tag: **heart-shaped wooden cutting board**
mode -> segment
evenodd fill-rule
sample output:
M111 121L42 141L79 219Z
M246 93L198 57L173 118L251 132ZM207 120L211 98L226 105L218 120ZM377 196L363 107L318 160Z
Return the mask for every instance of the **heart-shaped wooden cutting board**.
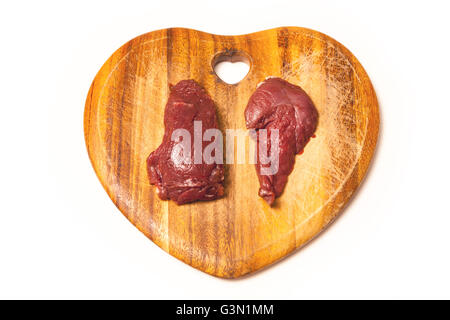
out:
M295 27L283 27L240 36L222 36L181 28L159 30L142 35L126 43L109 58L94 79L87 97L84 120L85 139L90 158L96 173L108 194L119 209L139 230L164 250L195 268L219 277L235 278L267 266L305 244L329 224L348 201L365 176L377 142L379 122L378 104L370 79L357 59L342 45L328 36L312 30ZM225 164L225 195L222 199L179 206L172 201L161 201L147 178L146 157L161 144L164 131L163 116L169 92L169 85L185 79L194 79L205 88L216 104L220 129L245 129L244 109L257 84L269 76L277 76L302 87L311 97L319 112L319 123L315 138L308 144L303 154L296 157L296 162L284 192L272 208L258 194L259 183L253 164ZM231 85L220 80L214 72L214 65L223 60L248 62L250 66L249 72L241 82Z

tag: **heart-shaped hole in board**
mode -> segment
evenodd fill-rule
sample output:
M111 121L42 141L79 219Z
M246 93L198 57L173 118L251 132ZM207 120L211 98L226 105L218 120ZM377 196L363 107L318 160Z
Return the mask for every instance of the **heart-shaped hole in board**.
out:
M228 50L224 52L217 54L213 60L212 66L216 75L224 82L228 84L236 84L243 80L250 71L250 59L245 53L237 51Z

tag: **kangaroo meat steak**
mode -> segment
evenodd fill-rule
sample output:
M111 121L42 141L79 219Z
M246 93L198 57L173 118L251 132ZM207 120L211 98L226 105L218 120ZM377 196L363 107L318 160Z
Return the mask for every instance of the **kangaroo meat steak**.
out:
M246 125L248 129L255 129L257 134L257 158L256 169L260 184L259 195L271 205L276 197L280 196L284 189L295 162L295 155L301 153L315 131L318 123L318 113L312 101L302 88L279 78L268 78L260 84L250 98L245 111ZM278 130L278 140L277 153L272 161L277 161L277 166L271 167L272 163L262 163L259 150L264 147L268 154L276 147L272 145L273 128ZM267 139L261 139L260 129L266 129ZM274 170L263 170L270 168Z
M199 200L212 200L223 196L223 182L224 178L223 161L211 163L194 161L194 122L201 124L200 129L201 148L205 148L210 142L202 139L204 132L208 129L217 129L218 125L214 103L203 88L193 80L184 80L171 87L168 101L165 108L164 119L165 131L161 145L148 156L147 167L150 183L156 186L158 196L164 200L173 199L178 205ZM179 149L179 141L173 141L173 135L176 130L184 132L183 140L189 137L189 150Z

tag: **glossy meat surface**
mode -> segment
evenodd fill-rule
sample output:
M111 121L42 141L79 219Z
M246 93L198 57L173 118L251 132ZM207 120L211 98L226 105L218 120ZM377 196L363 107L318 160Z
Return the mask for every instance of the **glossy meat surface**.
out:
M248 129L255 129L258 134L260 129L267 129L267 140L261 140L260 135L257 136L257 160L256 169L260 184L259 195L272 205L276 197L281 195L287 182L289 175L292 171L295 163L295 155L301 153L315 131L318 123L318 113L313 103L307 94L299 87L279 78L269 78L260 84L250 98L245 111L246 125ZM259 151L263 142L268 151L272 149L270 136L273 129L278 129L279 142L278 146L278 170L272 174L262 174L262 169L271 165L261 163Z
M147 167L150 183L156 185L158 196L164 200L173 199L178 205L199 200L212 200L223 196L223 184L224 174L223 165L214 163L210 164L202 163L194 164L194 121L202 121L202 137L206 129L218 128L215 106L212 100L201 86L193 80L184 80L172 87L165 109L164 119L165 131L161 145L153 152L149 156L147 160ZM191 158L189 162L183 161L184 157L180 157L179 149L175 148L177 141L172 141L172 133L178 129L186 129L191 135ZM211 142L202 142L202 149Z

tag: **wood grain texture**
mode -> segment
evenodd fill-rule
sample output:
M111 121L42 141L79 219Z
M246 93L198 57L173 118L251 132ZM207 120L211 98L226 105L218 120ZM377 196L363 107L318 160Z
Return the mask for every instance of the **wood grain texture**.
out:
M267 266L308 242L333 220L352 195L365 176L377 142L379 122L378 103L371 82L363 68L354 56L338 42L316 31L295 27L283 27L240 36L222 36L181 28L159 30L142 35L128 42L113 54L102 67L93 82L87 97L84 120L85 139L92 164L105 190L122 213L142 232L165 251L196 268L218 277L235 278ZM149 183L146 171L146 157L161 144L164 131L163 115L169 92L169 83L174 84L183 79L194 79L205 88L216 104L220 129L245 129L244 109L257 84L269 76L277 76L302 87L310 96L318 109L320 117L315 139L310 142L301 156L297 156L295 166L283 194L272 208L258 195L259 184L253 164L238 164L226 165L226 193L224 198L214 201L178 206L172 201L161 201ZM249 73L240 83L232 85L225 83L216 76L213 67L216 62L223 60L244 60L250 64Z

